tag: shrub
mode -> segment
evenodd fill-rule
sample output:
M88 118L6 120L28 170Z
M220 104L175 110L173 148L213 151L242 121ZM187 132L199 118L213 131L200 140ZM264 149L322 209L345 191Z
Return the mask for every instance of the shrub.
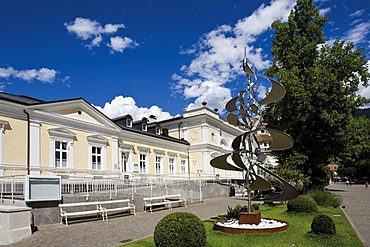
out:
M205 227L202 222L198 217L193 214L186 212L176 212L168 215L161 219L156 226L154 232L154 241L156 246L165 247L183 247L188 246L201 247L206 245L206 231Z
M299 197L288 202L287 207L287 212L307 213L314 213L318 211L316 202L309 196L307 195L300 195Z
M319 215L317 215L313 220L311 226L311 232L318 235L329 235L334 234L336 233L336 229L335 224L332 219L329 216L321 214Z
M248 212L248 208L245 204L245 206L241 206L240 204L236 204L235 207L236 208L231 208L233 207L228 206L227 213L227 218L230 219L232 218L237 219L239 218L239 214L242 212ZM252 208L253 210L253 207Z
M255 203L251 205L252 211L256 211L259 210L259 205Z
M309 195L315 200L318 205L322 206L327 207L331 206L335 208L339 206L341 206L340 205L342 201L341 197L334 195L328 191L322 190L313 190L309 192Z

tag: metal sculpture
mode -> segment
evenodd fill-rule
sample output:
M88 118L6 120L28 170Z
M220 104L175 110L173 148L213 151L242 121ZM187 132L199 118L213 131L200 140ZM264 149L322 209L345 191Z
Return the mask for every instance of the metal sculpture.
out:
M234 139L232 143L233 152L212 159L210 163L212 167L228 170L245 172L245 179L241 180L234 180L235 182L244 186L248 195L248 210L251 210L251 200L258 201L285 201L293 199L298 196L298 192L293 186L283 179L262 166L266 158L266 154L261 149L257 137L257 131L264 129L270 134L272 141L269 150L273 151L289 149L293 146L293 139L289 135L277 130L262 127L262 120L260 116L260 112L263 106L277 101L284 97L286 91L284 86L275 80L267 78L271 83L271 89L266 98L259 101L257 99L258 79L255 71L248 65L246 57L243 58L243 69L246 74L248 84L246 89L239 92L238 96L232 99L226 104L227 118L228 123L242 128L246 131ZM262 197L262 192L272 191L272 184L264 177L257 175L257 168L270 175L281 183L282 191L278 192L272 192ZM252 196L251 192L257 191Z

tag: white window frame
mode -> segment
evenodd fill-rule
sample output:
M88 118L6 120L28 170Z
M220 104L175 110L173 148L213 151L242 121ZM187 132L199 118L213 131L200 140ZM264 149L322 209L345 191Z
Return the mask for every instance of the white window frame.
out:
M155 131L157 135L161 135L161 127L160 126L156 126L156 127Z
M176 161L175 157L171 156L170 156L168 160L168 174L171 175L175 175L176 173L175 169L176 165Z
M134 170L132 159L134 151L134 146L125 144L121 144L120 147L120 162L119 160L120 168L120 172L125 173L132 173ZM126 160L126 171L124 171L124 160ZM124 154L126 159L123 159Z
M98 143L91 143L90 141L89 145L88 149L89 149L88 153L89 157L88 159L89 163L89 169L94 170L100 171L102 170L106 170L106 145L105 145ZM95 154L93 153L93 149L95 148L100 148L101 151L100 156L101 160L100 169L97 168L99 167L94 167L93 161L93 157Z
M120 171L123 173L127 173L130 172L129 164L130 158L130 152L128 151L121 151L121 167Z
M144 174L148 173L147 172L148 166L148 153L146 152L140 152L139 155L139 173Z
M53 128L55 129L50 129L48 130L50 137L49 148L50 146L50 167L52 168L65 169L69 169L73 168L74 164L73 165L74 149L74 141L75 133L72 132L64 128ZM64 168L63 166L57 167L55 153L56 155L55 145L56 147L56 142L66 143L66 148L67 156L66 165Z
M147 125L148 127L147 123L143 122L142 125L142 131L147 131Z
M132 127L132 119L131 118L127 118L126 121L126 126L128 127Z
M162 174L163 160L162 156L160 155L155 155L155 174Z
M180 163L180 167L181 173L182 175L186 175L187 173L187 167L186 163L187 165L187 160L183 159L181 159Z
M102 170L103 156L103 147L98 145L92 145L91 148L92 149L91 154L91 169L94 170ZM95 157L95 161L94 163L94 159ZM100 151L100 152L97 151L101 150ZM101 159L100 160L100 161L97 160Z
M68 141L62 140L55 140L54 143L54 167L57 168L68 168ZM63 159L63 154L65 154L65 159ZM57 148L57 144L59 144L59 148ZM59 158L57 161L57 156L59 156ZM60 155L57 155L58 154Z
M106 162L107 158L107 145L109 142L107 139L100 135L93 135L87 137L88 145L88 159L89 169L94 170L100 171L108 169L107 168ZM94 167L93 164L93 150L94 146L96 148L100 148L101 150L101 155L100 153L101 160L100 169L97 168L99 167Z

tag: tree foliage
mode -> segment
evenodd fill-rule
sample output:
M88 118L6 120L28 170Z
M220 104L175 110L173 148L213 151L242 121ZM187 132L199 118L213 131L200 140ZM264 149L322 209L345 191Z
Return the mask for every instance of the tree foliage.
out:
M350 123L348 127L348 133L347 140L345 144L345 151L341 154L339 159L340 167L339 172L342 177L348 177L354 179L370 178L370 119L363 117L358 118L352 118Z
M277 153L280 163L286 167L292 167L292 163L297 157L301 158L294 168L301 171L310 178L311 186L322 187L327 183L328 179L326 166L331 158L340 156L348 147L348 130L353 118L353 114L357 107L365 103L365 99L357 95L359 82L367 86L369 74L362 49L356 49L352 43L336 40L332 46L324 44L323 28L327 18L320 16L317 8L311 0L297 0L297 4L291 12L287 23L276 21L271 25L275 33L272 50L273 60L272 66L265 72L269 76L277 77L285 87L287 92L283 99L266 107L264 118L271 128L279 129L291 135L295 141L294 147L286 151Z

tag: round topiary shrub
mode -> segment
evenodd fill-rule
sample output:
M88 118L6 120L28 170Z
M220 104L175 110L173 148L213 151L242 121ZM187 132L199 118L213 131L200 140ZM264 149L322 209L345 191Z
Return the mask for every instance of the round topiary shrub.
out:
M156 246L165 247L183 247L187 246L202 247L206 245L206 231L205 227L202 222L198 217L193 214L186 212L176 212L168 215L161 219L156 226L154 232L154 241Z
M307 213L313 213L317 212L317 205L313 198L307 195L300 195L299 197L288 202L287 207L287 212Z
M336 233L336 229L335 224L332 219L329 216L321 214L319 215L317 215L313 220L311 226L311 232L318 235L329 235L334 234Z

